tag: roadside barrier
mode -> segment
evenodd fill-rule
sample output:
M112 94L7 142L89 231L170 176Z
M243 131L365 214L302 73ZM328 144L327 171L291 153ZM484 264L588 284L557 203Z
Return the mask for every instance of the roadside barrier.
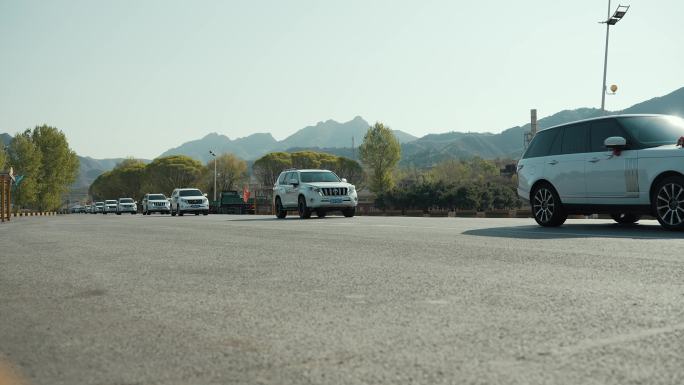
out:
M497 210L492 210L483 212L475 210L430 210L426 211L420 210L396 210L364 209L360 210L357 208L356 214L360 216L396 216L419 217L444 217L477 218L532 218L531 210L527 209Z

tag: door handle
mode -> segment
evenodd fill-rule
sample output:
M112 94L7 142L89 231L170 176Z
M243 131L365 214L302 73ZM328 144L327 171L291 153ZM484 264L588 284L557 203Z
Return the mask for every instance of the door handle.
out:
M555 165L559 163L558 161L554 159L555 160L552 160L548 162L546 162L550 165Z
M590 158L589 162L594 163L598 162L602 159L595 157L591 159Z

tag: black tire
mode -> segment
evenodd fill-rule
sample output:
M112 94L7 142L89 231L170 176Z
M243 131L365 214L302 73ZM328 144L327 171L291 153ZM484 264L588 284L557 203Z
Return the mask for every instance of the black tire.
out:
M177 214L179 217L184 215L184 213L180 210L180 206L178 204L177 209Z
M116 215L121 215L121 212L116 212Z
M298 207L299 217L302 219L309 219L311 216L311 211L308 207L306 203L306 200L304 196L299 196L298 201Z
M173 207L170 207L170 212L171 216L176 216L176 213L173 209Z
M654 194L651 199L652 210L661 226L669 230L679 231L684 229L684 177L680 176L672 176L664 179L657 184L654 190Z
M619 213L615 214L611 214L611 218L620 224L631 224L635 223L640 220L640 216L636 214L630 213Z
M282 203L280 197L276 197L275 204L275 213L277 218L280 219L284 219L287 215L287 211L283 208Z
M325 218L327 214L328 213L324 210L317 210L316 213L317 217L320 218Z
M354 207L350 208L347 208L342 210L342 214L346 217L354 217L355 215L356 208Z
M209 214L209 212L208 211L204 211L202 214L204 215L202 216L208 216Z
M557 227L562 225L567 219L567 214L555 189L549 183L541 183L534 188L531 195L531 207L535 220L540 226L549 227Z

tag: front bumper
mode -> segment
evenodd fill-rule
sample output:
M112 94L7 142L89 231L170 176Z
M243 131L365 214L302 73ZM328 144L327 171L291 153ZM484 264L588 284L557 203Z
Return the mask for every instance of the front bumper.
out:
M207 202L207 204L192 204L180 203L179 206L180 211L185 212L204 212L209 210L209 206Z
M307 206L312 209L327 209L331 210L340 209L353 208L358 205L358 199L356 195L338 196L328 196L314 195L307 198Z

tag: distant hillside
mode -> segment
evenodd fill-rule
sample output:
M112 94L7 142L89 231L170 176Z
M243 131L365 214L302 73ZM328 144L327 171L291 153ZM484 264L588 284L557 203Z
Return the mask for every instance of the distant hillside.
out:
M112 169L125 158L103 159L95 159L87 157L78 156L79 162L79 174L76 181L72 186L72 188L86 188L101 174Z
M226 136L212 133L200 139L184 143L178 147L169 150L161 154L160 157L172 155L186 155L202 161L207 162L211 157L208 150L213 150L216 154L228 153L232 153L241 158L246 159L255 159L264 154L279 148L279 142L275 140L271 134L261 133L253 134L249 136L232 140Z
M0 140L4 146L8 146L10 143L12 139L12 136L6 133L2 133L1 135L0 133Z
M360 145L370 125L362 118L357 116L350 121L343 123L332 120L317 123L316 125L303 128L281 141L277 141L269 134L255 134L242 138L232 140L226 136L213 133L208 135L201 139L188 142L165 152L159 156L178 155L186 155L205 162L211 159L209 152L210 148L217 153L230 153L247 160L254 160L269 152L276 151L283 151L293 148L338 148L351 147L353 137L357 146ZM416 137L395 129L394 134L401 143L415 140Z

